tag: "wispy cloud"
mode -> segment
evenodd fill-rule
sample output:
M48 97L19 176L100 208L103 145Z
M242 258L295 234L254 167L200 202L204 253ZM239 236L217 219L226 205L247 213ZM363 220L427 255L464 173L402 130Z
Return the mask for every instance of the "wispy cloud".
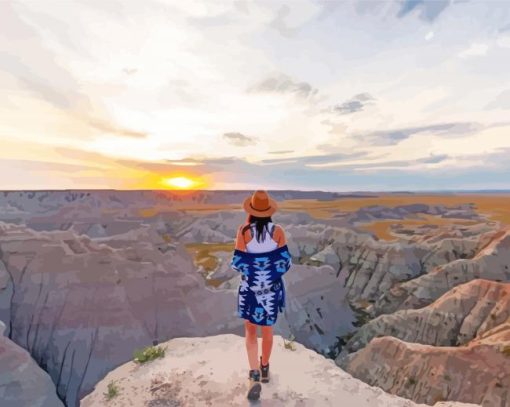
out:
M145 138L149 135L147 133L138 131L131 130L116 126L105 121L93 119L89 121L89 125L94 128L103 132L121 136L137 138Z
M432 22L437 19L442 12L450 5L450 0L404 0L400 2L400 7L397 16L400 18L404 17L416 10L419 12L419 17L425 21Z
M482 128L484 127L478 123L464 122L458 123L445 123L428 125L422 126L379 131L363 135L357 135L351 136L360 141L368 144L380 146L391 145L395 145L402 141L407 139L416 134L425 133L430 133L438 135L442 135L457 136L466 134Z
M307 98L317 94L318 90L314 88L308 82L299 82L284 74L279 74L277 75L269 76L248 89L248 92L262 92L286 94L292 94L300 97Z
M255 137L251 137L238 132L229 132L224 134L223 133L223 138L229 143L233 145L242 147L251 145L255 145L257 143L257 139Z
M489 45L485 43L473 43L467 48L458 54L462 58L466 58L486 55L488 50L489 50Z
M494 99L487 104L486 109L510 109L510 89L507 89L502 92Z
M364 110L365 107L370 104L375 100L369 93L361 93L354 96L350 99L345 101L342 103L331 108L332 111L338 114L342 115L354 113Z
M285 159L266 159L261 161L262 163L269 164L293 163L297 163L298 165L317 164L322 164L343 161L350 160L366 156L368 154L365 152L356 152L354 153L335 153L320 155L314 155L308 156L296 157Z

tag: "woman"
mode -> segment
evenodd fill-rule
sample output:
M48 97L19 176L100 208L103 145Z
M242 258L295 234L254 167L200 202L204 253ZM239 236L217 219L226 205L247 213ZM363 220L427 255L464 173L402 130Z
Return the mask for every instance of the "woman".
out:
M285 305L285 286L283 280L283 275L291 266L291 257L287 247L284 231L280 226L273 223L271 217L277 209L277 203L271 199L266 191L259 190L245 200L243 206L248 215L245 224L239 227L237 235L232 268L242 273L238 296L238 312L240 317L245 319L245 331L246 347L250 369L249 374L250 381L248 395L249 399L259 399L261 388L260 380L266 384L269 380L269 358L271 353L273 341L273 326L276 322L278 311L282 312ZM262 355L258 361L258 345L257 326L261 326L262 334Z

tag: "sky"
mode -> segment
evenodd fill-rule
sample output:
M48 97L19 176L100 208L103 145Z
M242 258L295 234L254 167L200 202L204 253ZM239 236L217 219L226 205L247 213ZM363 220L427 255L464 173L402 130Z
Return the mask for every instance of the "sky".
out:
M170 189L169 179L193 179L195 189L287 189L343 191L510 189L510 1L439 0L347 1L302 0L284 1L119 1L113 0L1 1L0 9L0 190L107 188L122 189Z

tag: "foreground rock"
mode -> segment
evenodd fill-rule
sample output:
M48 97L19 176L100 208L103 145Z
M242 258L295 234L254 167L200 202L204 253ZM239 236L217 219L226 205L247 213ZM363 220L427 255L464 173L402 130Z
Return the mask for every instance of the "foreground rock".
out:
M108 402L108 406L232 406L249 405L245 397L248 383L247 361L244 338L233 334L225 334L203 338L175 338L162 345L167 347L165 357L142 365L129 362L109 373L81 403L82 407L104 406L108 384L114 380L120 393ZM411 401L387 394L356 379L334 365L333 361L307 349L298 343L294 343L295 350L285 349L282 337L275 335L271 363L271 382L263 385L260 404L266 406L336 406L340 405L362 407L413 407L418 405ZM436 406L469 406L461 403L440 403Z
M3 335L5 326L0 320L0 405L3 407L56 407L63 406L56 393L55 387L49 376L34 362L29 353Z

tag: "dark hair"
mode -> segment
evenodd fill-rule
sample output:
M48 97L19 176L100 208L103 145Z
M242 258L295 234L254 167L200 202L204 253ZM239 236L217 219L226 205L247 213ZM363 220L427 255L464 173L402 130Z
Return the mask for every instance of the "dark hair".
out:
M257 242L265 241L264 230L265 227L269 234L268 223L273 221L271 217L258 217L250 214L249 219L249 225L247 225L243 228L242 233L244 234L247 230L251 228L251 225L255 224L256 234L256 238Z

